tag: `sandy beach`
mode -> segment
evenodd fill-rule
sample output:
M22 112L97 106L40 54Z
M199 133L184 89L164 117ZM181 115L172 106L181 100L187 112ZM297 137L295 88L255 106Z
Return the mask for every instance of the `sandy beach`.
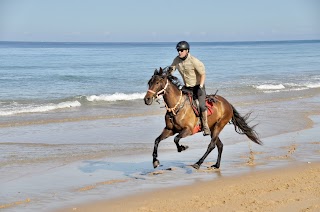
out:
M93 201L77 204L71 204L57 212L80 211L137 211L141 212L170 211L259 211L320 211L320 141L317 137L319 128L319 116L312 116L310 123L305 130L283 134L264 139L265 145L261 147L256 145L252 147L251 151L248 155L244 155L237 159L229 161L232 165L216 170L208 168L213 163L205 163L200 170L189 170L193 176L201 175L201 178L195 178L187 184L183 185L152 189L151 191L141 190L141 192L128 193L120 197L106 200ZM174 168L157 170L147 174L152 176L154 180L162 181L161 177L167 175L172 177L189 178L191 177L179 172L179 166L170 166ZM227 151L235 152L245 152L245 143L242 150L241 145ZM107 185L103 185L105 191L109 190ZM180 168L187 170L187 165ZM119 182L111 182L111 184Z
M226 177L211 181L195 183L191 185L176 188L164 189L109 201L105 201L83 205L74 205L74 207L61 210L59 212L76 211L135 211L144 212L165 211L169 212L174 211L180 212L185 211L291 211L301 211L306 212L320 210L320 162L315 163L298 163L293 166L278 169L269 171L263 171L251 172L244 175L230 177Z

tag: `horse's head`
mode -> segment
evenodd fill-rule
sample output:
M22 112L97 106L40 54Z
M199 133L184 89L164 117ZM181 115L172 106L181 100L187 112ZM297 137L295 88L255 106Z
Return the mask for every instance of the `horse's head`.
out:
M153 101L154 98L158 98L158 96L164 94L165 90L168 85L167 74L167 72L165 71L160 67L159 71L156 69L153 75L149 81L148 84L149 87L147 92L144 98L144 101L146 105L151 105Z

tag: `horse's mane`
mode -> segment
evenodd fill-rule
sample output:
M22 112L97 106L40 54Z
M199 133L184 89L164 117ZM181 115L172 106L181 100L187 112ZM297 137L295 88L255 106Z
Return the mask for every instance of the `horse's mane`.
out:
M182 84L178 78L172 75L171 74L169 71L169 67L166 67L163 69L160 68L160 70L157 75L162 76L166 76L170 82L176 86L180 89L182 86Z
M182 86L182 85L179 79L176 77L170 74L167 76L169 81L180 89Z

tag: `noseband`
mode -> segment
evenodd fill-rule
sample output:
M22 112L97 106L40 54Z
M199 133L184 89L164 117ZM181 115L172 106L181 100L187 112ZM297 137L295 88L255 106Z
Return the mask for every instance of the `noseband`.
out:
M161 90L157 92L154 91L149 89L148 92L153 93L151 94L156 94L155 97L156 95L156 99L158 99L160 95L164 95L168 86L169 82L167 78L167 81L165 87Z

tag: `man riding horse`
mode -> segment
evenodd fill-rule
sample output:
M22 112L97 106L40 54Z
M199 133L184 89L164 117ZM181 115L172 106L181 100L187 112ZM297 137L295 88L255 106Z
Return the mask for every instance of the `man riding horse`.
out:
M205 100L206 96L205 85L205 67L203 63L198 59L190 54L190 47L187 41L181 41L176 45L176 49L178 52L178 56L174 58L174 59L169 69L171 75L177 68L183 79L184 85L184 89L192 91L194 95L199 100L200 114L203 132L203 136L210 135L210 129L207 122L207 110Z

